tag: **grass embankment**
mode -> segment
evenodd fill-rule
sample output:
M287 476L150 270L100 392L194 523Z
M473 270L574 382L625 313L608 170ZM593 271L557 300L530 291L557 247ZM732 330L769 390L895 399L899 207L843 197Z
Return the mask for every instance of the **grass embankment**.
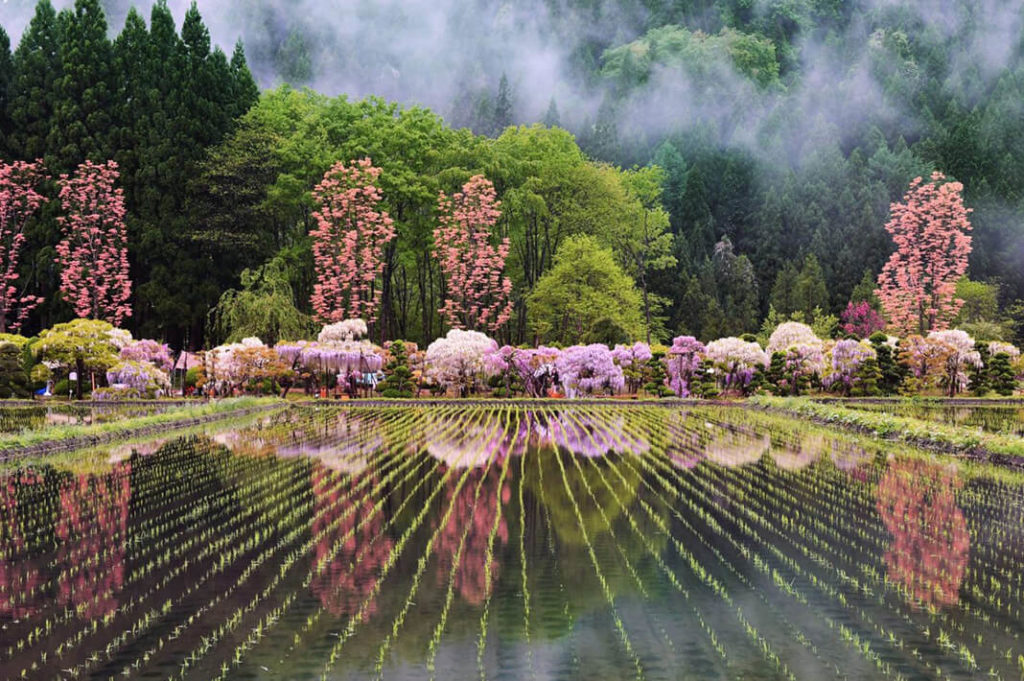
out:
M3 438L0 442L0 461L27 455L36 455L85 447L130 437L185 427L233 416L288 406L277 398L242 397L206 402L199 402L155 414L96 424L57 426L36 430L30 430Z
M853 409L834 403L821 403L808 398L755 396L747 401L749 405L863 433L890 440L944 452L1024 465L1024 440L1017 437L975 430L873 411Z

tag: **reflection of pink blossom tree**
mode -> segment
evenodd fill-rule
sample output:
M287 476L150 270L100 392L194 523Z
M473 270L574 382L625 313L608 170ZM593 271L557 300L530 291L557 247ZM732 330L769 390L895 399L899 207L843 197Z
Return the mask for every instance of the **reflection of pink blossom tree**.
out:
M965 518L956 503L955 492L963 484L954 469L917 459L907 459L892 462L878 485L877 509L894 540L885 556L889 578L902 584L916 601L926 605L952 605L959 601L959 589L966 572L970 539Z
M502 274L510 247L508 237L503 238L497 246L492 245L492 230L500 214L493 184L482 175L475 175L463 186L462 191L449 198L442 192L439 199L439 227L434 230L435 252L445 278L446 298L439 312L452 327L495 332L507 322L512 312L511 291L512 287L510 279Z
M457 477L450 477L446 485L447 503L453 506L447 523L439 532L436 544L438 560L437 584L444 584L450 575L464 532L465 539L454 575L454 585L463 599L472 606L480 605L488 595L500 572L500 563L495 555L487 575L487 552L490 536L498 511L498 504L507 504L512 494L507 484L499 490L500 462L496 462L488 469L479 468L472 471L456 496ZM504 545L508 540L508 527L503 514L498 524L496 539ZM477 501L476 488L479 483L482 487Z
M43 582L41 568L37 561L24 555L27 546L20 527L18 502L16 494L19 487L40 484L44 481L32 471L8 475L0 481L0 544L4 549L0 554L0 618L8 617L17 620L29 617L39 609L38 601L41 595L37 590Z
M128 513L131 494L131 462L116 463L110 473L102 476L82 474L65 481L59 492L60 507L55 532L61 543L57 551L57 563L67 568L61 570L57 600L60 605L75 608L81 617L91 619L114 613L118 606L117 593L123 588L125 573L124 563Z
M74 176L62 175L59 181L61 202L66 215L60 218L63 238L56 248L59 257L55 260L61 265L61 293L72 304L78 316L104 320L116 326L133 313L129 301L132 286L129 274L123 190L114 187L119 177L116 162L97 164L87 161L79 166Z
M313 214L318 225L310 232L317 281L314 286L311 302L316 320L326 323L361 317L371 324L376 318L380 292L375 285L383 267L384 248L396 235L393 221L386 212L377 209L383 197L376 184L381 171L373 165L368 157L346 166L343 162L336 163L324 176L312 193L318 208Z
M311 531L314 536L319 535L315 547L315 565L319 566L312 578L310 587L325 609L337 617L356 612L377 583L379 571L391 552L393 542L389 537L379 536L383 530L384 516L380 513L374 514L374 500L366 493L342 502L342 497L351 493L360 482L358 477L350 478L347 484L338 485L338 474L316 462L310 472L314 502L314 511ZM364 619L376 612L376 599L364 611Z
M0 333L11 331L17 332L29 312L44 299L31 295L18 295L16 283L19 277L18 269L22 249L24 245L26 224L46 200L35 188L44 177L41 162L31 163L17 161L10 164L0 162Z

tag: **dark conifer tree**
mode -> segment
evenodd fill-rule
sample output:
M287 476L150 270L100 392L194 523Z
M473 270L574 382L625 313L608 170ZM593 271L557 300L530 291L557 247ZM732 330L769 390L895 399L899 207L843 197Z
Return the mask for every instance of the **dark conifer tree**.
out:
M0 25L0 158L7 159L11 158L11 153L7 141L11 128L8 115L8 102L11 83L14 74L12 57L9 37L5 30Z
M36 7L36 12L23 35L12 61L14 75L10 88L8 104L8 117L13 128L8 143L13 156L25 160L48 157L51 149L47 140L55 126L55 113L62 76L61 43L56 12L49 0L40 0Z
M500 79L496 98L494 103L492 135L496 136L500 135L513 121L513 109L512 92L506 75L503 73Z

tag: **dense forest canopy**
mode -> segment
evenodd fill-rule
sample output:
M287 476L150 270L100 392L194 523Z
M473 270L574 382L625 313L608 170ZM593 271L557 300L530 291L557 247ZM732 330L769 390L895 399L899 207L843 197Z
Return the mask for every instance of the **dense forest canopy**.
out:
M0 13L0 158L45 161L51 175L70 171L83 160L117 160L126 199L135 314L129 324L143 334L193 346L231 336L230 319L245 317L217 302L274 300L273 318L301 326L313 283L311 190L336 161L368 157L381 168L380 187L398 233L383 256L381 332L424 342L442 333L443 278L430 252L439 191L452 192L477 173L493 181L503 208L497 231L511 242L508 267L516 301L508 340L533 340L537 328L527 303L567 240L597 263L609 248L615 266L635 282L657 339L685 332L703 338L757 331L764 316L821 318L840 314L850 300L864 300L893 245L883 226L912 179L937 170L962 183L974 228L969 277L986 286L962 288L996 304L961 321L987 325L988 335L1012 336L1024 297L1024 114L1024 3L999 0L860 0L537 0L526 2L352 2L344 11L310 0L229 0L191 5L178 0L132 9L129 0L7 0ZM56 293L54 204L51 200L31 226L19 284L46 298L29 316L32 330L72 315Z

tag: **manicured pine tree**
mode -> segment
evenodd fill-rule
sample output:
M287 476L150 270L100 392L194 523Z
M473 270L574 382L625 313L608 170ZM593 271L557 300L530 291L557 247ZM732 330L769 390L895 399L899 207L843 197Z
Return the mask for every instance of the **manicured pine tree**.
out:
M765 382L772 393L779 396L786 395L790 391L782 384L786 377L785 366L785 352L777 351L772 354L769 366L765 374Z
M868 339L875 350L881 377L878 383L878 387L881 393L887 395L896 393L903 380L905 370L897 361L898 354L887 343L887 335L882 332L877 332Z
M12 130L7 142L8 150L18 159L31 161L40 158L47 158L52 148L47 141L55 127L55 119L63 68L60 49L62 43L56 13L49 0L41 0L13 56L13 77L8 96L8 117Z
M699 372L694 376L694 384L692 392L695 396L707 399L714 399L720 394L715 376L715 369L713 360L706 359L702 361Z
M1006 353L999 352L990 360L988 370L988 377L992 387L1000 396L1012 396L1017 388L1017 379L1012 368L1010 356Z
M408 364L408 354L404 342L396 339L391 345L390 350L391 359L385 368L386 377L381 386L383 396L389 398L411 398L415 387Z
M856 372L856 380L853 385L851 391L851 396L875 396L880 393L879 384L882 380L882 373L877 359L870 357L861 363Z
M54 120L53 141L50 147L54 157L48 164L52 173L69 172L85 160L100 162L109 158L111 149L110 141L113 80L112 76L113 50L107 35L107 21L98 0L76 0L74 8L62 11L59 19L60 35L61 76L57 90L58 97Z
M993 387L990 380L990 354L986 343L975 343L975 349L979 354L981 361L980 365L976 366L972 365L969 371L969 383L970 389L973 395L979 397L986 395Z
M646 363L646 372L649 378L648 382L643 385L644 390L651 395L661 398L674 396L673 390L666 385L667 378L667 374L664 362L665 353L661 351L653 351L651 357Z

